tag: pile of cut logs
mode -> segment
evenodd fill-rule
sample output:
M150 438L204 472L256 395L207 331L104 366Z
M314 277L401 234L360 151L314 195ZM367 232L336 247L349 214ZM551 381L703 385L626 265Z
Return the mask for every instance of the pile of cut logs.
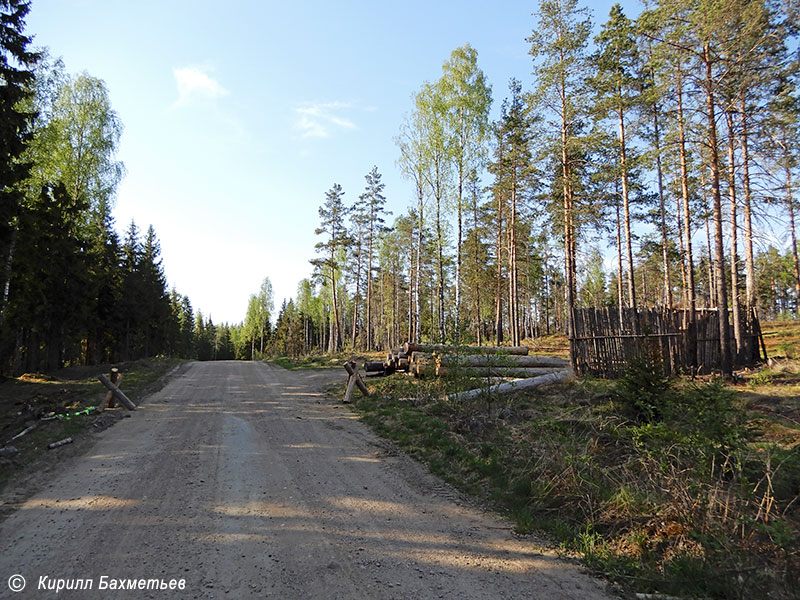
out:
M365 363L365 371L388 374L398 371L407 371L418 377L451 375L458 373L466 376L528 378L565 370L569 367L569 362L561 358L541 356L528 356L528 347L451 346L447 345L407 343L402 347L388 354L386 360Z

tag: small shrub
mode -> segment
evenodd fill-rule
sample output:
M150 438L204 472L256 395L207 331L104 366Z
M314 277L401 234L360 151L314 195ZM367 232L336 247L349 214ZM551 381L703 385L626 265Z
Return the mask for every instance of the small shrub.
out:
M614 400L622 414L636 423L651 423L661 420L664 412L664 406L668 402L671 391L670 381L663 373L663 366L654 352L643 352L630 360L623 376L618 381L613 391Z

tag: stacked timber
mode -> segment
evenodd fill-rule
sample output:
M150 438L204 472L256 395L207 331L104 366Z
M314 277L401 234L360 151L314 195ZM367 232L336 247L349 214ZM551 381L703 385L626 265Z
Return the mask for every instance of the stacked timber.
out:
M440 344L427 344L405 343L403 347L405 354L409 356L414 352L449 354L493 354L516 355L528 355L528 346L456 346Z
M569 367L568 361L557 357L529 356L527 347L479 347L412 344L405 344L404 349L410 353L410 372L418 377L433 376L444 376L457 374L473 377L494 377L529 378L564 370Z
M386 375L399 371L408 372L418 377L458 375L473 377L510 378L531 378L566 370L570 363L564 359L553 357L528 355L528 347L484 346L453 346L441 344L425 344L407 343L402 347L387 353L385 361L370 361L365 363L364 370L368 373L380 373Z
M391 374L397 371L401 371L405 372L409 370L409 355L404 352L403 348L398 348L387 354L385 361L369 361L365 363L364 370L369 373L376 373Z

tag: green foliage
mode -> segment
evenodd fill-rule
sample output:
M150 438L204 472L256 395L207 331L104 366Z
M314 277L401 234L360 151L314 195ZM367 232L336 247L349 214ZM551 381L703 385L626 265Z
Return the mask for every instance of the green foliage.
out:
M24 0L3 0L0 4L0 82L2 86L0 96L0 257L5 258L11 250L15 222L23 200L20 185L27 177L31 166L29 162L20 160L31 137L31 121L35 113L24 106L31 101L34 76L33 68L40 56L28 49L31 39L24 32L25 20L31 5ZM0 270L0 314L0 326L6 309L3 290L9 274Z
M618 381L615 391L615 400L621 413L637 423L652 423L662 419L666 408L671 402L670 396L672 392L669 379L663 375L663 367L654 353L650 351L643 351L630 360L623 375Z

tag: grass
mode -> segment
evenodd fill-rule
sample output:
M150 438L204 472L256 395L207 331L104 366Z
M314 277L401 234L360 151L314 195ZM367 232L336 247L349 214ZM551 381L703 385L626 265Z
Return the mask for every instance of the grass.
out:
M767 356L772 358L779 357L783 358L800 359L800 321L796 320L787 320L785 321L777 321L765 322L761 324L762 333L767 352Z
M48 444L70 437L79 438L93 430L105 427L126 412L120 408L107 410L101 419L92 411L85 415L86 410L99 405L107 391L97 380L97 374L109 372L110 366L93 367L74 367L48 374L29 373L0 382L0 446L12 446L19 450L17 454L0 460L0 489L4 488L18 473L36 468L37 462L45 456ZM117 365L123 376L121 387L127 396L136 402L146 395L164 374L180 362L172 359L156 358ZM34 430L15 440L10 439L32 425L37 426ZM49 420L41 420L46 415L58 416Z
M745 384L727 388L717 383L680 380L659 381L634 375L627 384L589 379L513 395L455 403L446 399L446 394L482 382L456 379L415 380L400 374L370 381L375 393L368 398L357 397L355 405L365 422L455 486L509 516L520 533L545 533L565 553L579 555L592 568L631 591L708 598L797 597L800 592L800 421L797 386L800 363L788 363L765 372L753 371Z

